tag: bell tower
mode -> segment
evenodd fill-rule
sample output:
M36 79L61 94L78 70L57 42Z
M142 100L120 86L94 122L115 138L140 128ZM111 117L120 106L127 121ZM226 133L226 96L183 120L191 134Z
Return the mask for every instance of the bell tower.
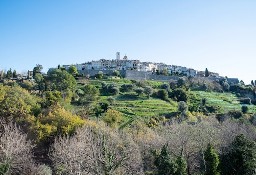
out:
M116 52L116 60L120 60L120 52Z

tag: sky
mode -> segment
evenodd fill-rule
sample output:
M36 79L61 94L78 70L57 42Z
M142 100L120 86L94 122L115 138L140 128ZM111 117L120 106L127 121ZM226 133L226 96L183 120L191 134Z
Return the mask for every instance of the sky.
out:
M43 65L45 73L50 68L58 65L82 63L93 60L106 59L114 59L117 51L121 52L121 57L126 54L129 59L138 59L142 61L161 62L168 64L184 66L198 70L208 70L231 78L235 77L248 83L252 80L256 80L256 0L216 0L212 1L200 0L78 0L0 0L0 69L15 69L19 72L30 70L37 64Z

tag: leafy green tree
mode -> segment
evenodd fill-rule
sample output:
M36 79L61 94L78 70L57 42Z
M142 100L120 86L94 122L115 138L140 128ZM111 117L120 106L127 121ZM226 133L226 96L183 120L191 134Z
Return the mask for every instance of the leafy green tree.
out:
M0 84L0 116L4 119L8 121L10 121L14 119L21 119L31 115L35 115L38 114L39 108L36 97L32 96L29 92L18 86L12 86L14 87L6 86L1 86Z
M83 120L78 116L74 115L70 112L66 110L62 107L60 105L56 104L56 105L51 106L46 112L39 115L34 121L32 119L30 129L32 133L35 137L37 142L38 141L52 138L55 138L52 136L63 135L70 135L75 133L76 128L80 127L84 125L85 121Z
M176 160L177 168L175 175L187 175L187 163L183 156L179 156Z
M94 112L97 118L99 117L109 109L109 104L107 103L100 103L94 108Z
M108 97L107 100L111 106L112 105L115 104L115 98L111 97Z
M144 90L143 88L139 87L134 90L137 94L139 96L143 94Z
M102 90L104 94L109 95L118 95L119 93L119 88L114 84L108 84L102 83Z
M159 153L155 153L155 158L154 163L157 169L156 175L168 175L175 174L177 171L177 167L176 162L172 160L169 152L166 145L164 145L161 150L160 155Z
M76 67L77 66L72 65L68 68L68 72L75 77L76 76L78 75L78 71Z
M162 84L161 87L161 89L164 89L168 91L169 89L170 91L170 85L168 84Z
M133 90L134 86L133 84L125 84L121 85L120 91L123 92L129 92Z
M153 93L153 88L151 86L147 86L144 88L144 92L148 97L149 99L150 97Z
M38 88L39 92L43 92L46 88L45 80L42 74L38 73L36 73L34 78L37 85L37 90Z
M209 72L207 68L205 70L205 77L209 77Z
M98 100L99 95L99 91L95 86L91 85L85 85L81 90L85 93L80 93L78 102L80 102L78 103L82 105L91 104L92 102L96 102L94 101Z
M25 89L29 91L30 92L34 89L35 89L36 84L32 81L28 80L24 80L18 84L20 85L20 86Z
M207 102L207 99L206 98L202 98L201 102L202 106L205 106Z
M168 92L164 89L160 89L159 91L158 89L157 96L157 97L163 100L168 101Z
M226 81L224 81L222 85L223 87L224 92L225 91L229 91L230 90L230 86L228 82Z
M62 100L63 102L62 96L60 91L55 90L53 91L47 91L44 93L45 97L44 107L49 107L54 105L61 104Z
M177 86L180 88L185 86L186 84L186 80L185 79L181 77L182 78L179 78L177 82Z
M204 174L209 175L220 175L219 168L219 166L220 162L219 157L217 152L211 144L208 144L206 151L204 153L204 157L206 164L206 173Z
M170 91L170 97L175 100L178 101L183 101L187 102L188 100L188 95L187 93L184 89L180 88L176 88L178 89L174 89L171 93Z
M244 113L244 114L248 112L249 109L248 106L244 105L241 107L242 113Z
M39 64L35 64L37 65L33 68L33 78L35 78L35 75L38 73L42 74L41 73L42 69L43 71L43 66Z
M113 71L113 76L121 77L119 76L121 76L120 71L116 70Z
M99 71L98 74L95 75L95 77L99 79L103 79L104 74L103 73L102 71Z
M103 118L101 119L106 123L107 123L108 126L112 127L116 127L120 124L123 119L123 117L122 113L121 113L118 111L112 109L108 109Z
M178 111L182 114L186 114L186 113L188 109L188 107L186 103L187 102L181 101L178 103Z
M12 76L13 78L17 78L17 73L15 69L12 74L14 74Z
M240 111L236 110L231 110L233 111L229 111L228 114L230 117L237 119L241 118L243 115L244 114Z
M251 85L254 86L255 86L254 82L255 81L251 80Z
M12 79L13 74L11 68L7 71L6 76L6 78L10 79L11 77Z
M115 95L119 94L119 89L116 84L107 84L104 82L102 83L101 94L104 95Z
M169 75L168 70L166 68L162 70L161 73L161 74L166 76Z
M226 154L222 156L222 173L228 175L251 175L256 174L256 146L255 142L248 139L243 135L240 135L236 136L230 147L230 151Z
M49 83L49 87L47 87L51 90L57 90L61 92L65 91L69 89L69 90L74 91L76 87L76 81L74 77L65 70L55 69L50 71L49 70L47 80Z

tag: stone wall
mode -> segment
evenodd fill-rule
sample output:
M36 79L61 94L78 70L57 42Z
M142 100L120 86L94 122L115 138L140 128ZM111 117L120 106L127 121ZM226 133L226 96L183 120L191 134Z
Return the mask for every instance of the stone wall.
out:
M163 81L178 80L179 77L175 76L171 76L159 75L154 74L151 72L146 72L130 70L126 70L125 77L125 78L133 80L154 80Z
M87 70L83 70L79 71L79 74L82 74L84 76L91 75L89 76L94 76L100 72L103 72L103 74L110 75L111 75L113 74L113 70L95 70L89 69L91 70L85 69ZM121 76L125 77L125 71L123 70L118 71L120 72Z
M128 79L133 80L154 80L163 81L178 80L179 77L177 76L172 76L158 75L154 74L151 72L147 72L132 70L121 70L119 71L121 75L122 76ZM91 75L89 76L94 76L99 73L99 71L103 72L103 74L111 75L113 74L113 70L83 70L78 72L84 76Z

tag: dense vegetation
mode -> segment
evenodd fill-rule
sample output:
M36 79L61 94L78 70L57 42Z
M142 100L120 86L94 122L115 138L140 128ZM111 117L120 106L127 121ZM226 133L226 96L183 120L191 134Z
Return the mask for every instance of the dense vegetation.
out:
M41 73L42 65L37 65L33 71L33 79L20 80L14 79L17 73L9 70L5 76L1 76L0 93L0 175L17 174L49 175L54 174L71 175L69 174L114 175L128 174L135 175L171 175L203 174L208 175L243 175L256 174L256 110L255 106L256 98L256 88L254 83L245 86L243 82L237 84L229 84L226 79L219 81L211 80L206 77L196 78L181 77L178 81L165 82L149 81L137 81L121 78L119 71L114 71L112 75L104 75L100 72L94 77L80 77L75 67L71 66L68 71L60 67L50 71L45 75Z

